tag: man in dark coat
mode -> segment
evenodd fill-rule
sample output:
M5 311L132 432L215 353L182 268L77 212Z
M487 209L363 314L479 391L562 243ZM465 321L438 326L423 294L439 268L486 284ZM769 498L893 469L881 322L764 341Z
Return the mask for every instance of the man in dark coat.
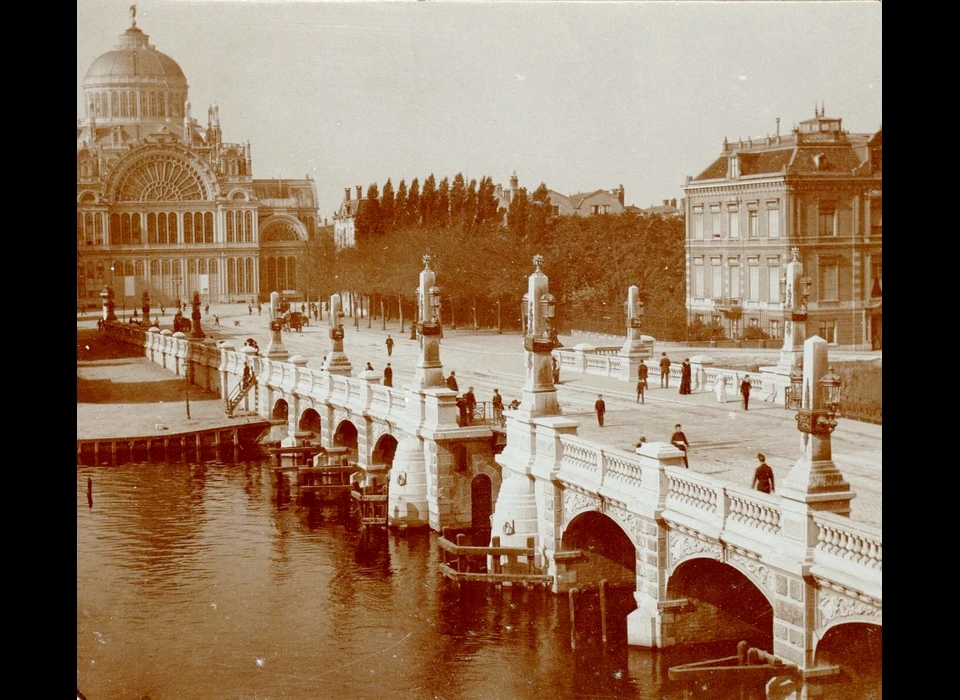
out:
M597 416L599 426L602 427L604 426L604 418L606 409L604 401L602 395L598 395L598 399L595 403L595 409Z
M685 435L682 430L681 424L676 424L674 433L672 435L670 440L671 444L680 449L683 453L684 466L687 468L689 467L687 456L687 451L689 447L689 443Z
M386 348L387 350L388 356L391 356L394 345L394 341L390 335L388 335L385 341Z
M469 426L472 422L476 405L476 400L472 385L463 396L466 413L466 422Z
M749 375L745 375L745 376L740 385L740 392L743 397L743 404L744 410L748 410L749 398L750 397L751 385Z
M661 383L661 388L669 388L669 373L671 362L664 351L659 362Z
M753 480L752 487L757 490L764 493L773 493L775 489L774 478L774 474L772 468L766 464L764 454L760 453L757 456L760 463L755 472Z
M446 384L448 388L454 391L458 391L458 385L457 381L455 377L455 372L452 370L450 374L446 380Z
M389 387L393 386L392 382L393 372L390 362L389 364L388 362L383 372L383 385Z

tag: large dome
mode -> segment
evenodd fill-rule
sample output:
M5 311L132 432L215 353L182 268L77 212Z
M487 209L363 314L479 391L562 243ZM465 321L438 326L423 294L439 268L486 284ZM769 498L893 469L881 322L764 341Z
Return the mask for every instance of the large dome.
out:
M84 89L127 86L132 87L150 86L174 88L187 88L186 77L178 64L172 58L156 50L148 41L149 37L136 27L132 25L120 36L120 40L115 49L100 56L90 65L83 82Z

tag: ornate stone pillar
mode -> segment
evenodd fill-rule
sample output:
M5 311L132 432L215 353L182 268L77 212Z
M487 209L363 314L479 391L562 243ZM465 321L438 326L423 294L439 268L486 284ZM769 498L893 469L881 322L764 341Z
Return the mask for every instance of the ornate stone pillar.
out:
M271 331L271 340L264 356L270 359L285 360L289 357L289 353L282 343L280 314L279 310L280 296L279 292L273 291L270 296L269 315L269 327Z
M332 294L330 302L330 325L329 335L331 342L330 352L322 368L332 374L350 375L352 368L350 361L344 351L343 340L344 336L342 302L340 294Z
M625 306L627 320L626 333L626 340L619 353L622 359L619 380L629 382L637 382L639 365L652 355L652 344L645 342L641 332L643 310L643 306L639 300L639 288L635 285L631 285L628 290L628 296Z

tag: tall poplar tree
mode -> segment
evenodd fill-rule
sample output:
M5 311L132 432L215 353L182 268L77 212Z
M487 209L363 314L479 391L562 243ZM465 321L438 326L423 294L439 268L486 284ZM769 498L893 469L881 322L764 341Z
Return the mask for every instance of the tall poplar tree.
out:
M464 177L462 173L458 173L454 179L450 191L450 204L449 208L451 221L457 224L461 221L466 200L466 185Z
M392 183L389 177L384 185L380 199L381 221L385 233L392 231L394 227L394 217L395 195Z
M404 179L401 179L395 198L394 211L394 227L397 229L405 227L407 223L407 197L408 199L407 187Z
M436 183L434 175L431 173L425 181L422 189L420 202L421 222L424 226L429 226L434 224L436 219Z
M407 194L406 211L406 225L413 226L419 225L420 221L420 188L418 179L414 178L411 183Z
M443 228L447 227L450 219L450 191L448 178L444 177L439 184L437 192L436 215L439 226Z

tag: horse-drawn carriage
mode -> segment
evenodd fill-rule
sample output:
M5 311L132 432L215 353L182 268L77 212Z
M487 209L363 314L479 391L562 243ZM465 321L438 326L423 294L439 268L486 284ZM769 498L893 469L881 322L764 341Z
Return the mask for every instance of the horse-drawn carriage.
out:
M309 324L308 318L302 313L298 311L291 311L284 315L282 321L283 329L287 331L293 331L302 332L302 327Z

